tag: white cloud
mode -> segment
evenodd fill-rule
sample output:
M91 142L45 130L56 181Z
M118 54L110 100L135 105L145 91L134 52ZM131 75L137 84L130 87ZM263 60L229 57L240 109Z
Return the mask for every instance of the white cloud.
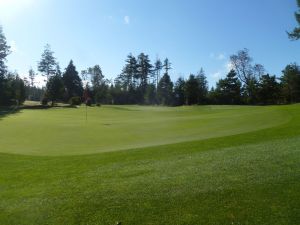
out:
M220 71L213 73L212 76L214 79L218 79L222 76L222 72Z
M217 59L220 60L224 60L225 58L225 54L221 53L217 55Z
M234 68L233 67L233 66L231 62L229 61L225 64L225 68L227 73Z
M127 25L131 24L130 23L130 17L128 16L124 16L124 23Z
M225 59L226 57L224 53L220 53L216 54L214 53L210 53L209 57L212 59L216 60L220 60L220 61Z

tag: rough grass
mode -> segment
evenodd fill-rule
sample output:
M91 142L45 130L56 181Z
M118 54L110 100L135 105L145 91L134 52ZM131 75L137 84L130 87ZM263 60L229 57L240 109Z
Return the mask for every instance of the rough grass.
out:
M90 114L90 119L86 125L81 117L81 109L64 109L44 111L26 111L3 118L0 122L1 148L0 161L0 224L10 225L21 224L115 224L120 221L124 224L247 224L300 224L300 104L290 106L262 107L184 107L180 108L116 107L95 108ZM149 141L144 147L128 150L117 151L112 148L91 149L98 154L93 154L88 148L94 145L87 145L82 149L83 153L78 150L67 149L69 145L53 140L54 149L63 144L67 153L51 150L51 142L42 143L41 152L30 150L30 142L12 144L4 139L12 134L2 131L6 128L25 126L28 131L31 126L38 128L38 117L44 133L34 132L42 138L52 132L56 124L58 130L62 129L62 118L68 119L76 117L81 118L83 124L80 129L88 126L95 131L105 131L104 120L118 125L117 121L128 126L128 133L137 128L140 122L144 126L145 136L139 131L145 142ZM185 129L192 137L193 142L187 138L181 143L177 140L172 140L171 135L180 137L180 130ZM159 145L161 141L155 140L162 135L171 144ZM47 118L52 122L43 122L42 116L55 118ZM31 141L35 139L29 131L27 138ZM172 126L171 121L178 123L178 130ZM164 126L159 123L168 123L168 135ZM111 135L121 135L112 129ZM118 148L118 138L112 146ZM147 137L150 130L154 131L154 135ZM135 141L131 146L138 147L139 143ZM15 133L15 140L19 140L19 133ZM27 118L31 118L27 125L24 121ZM93 124L92 120L101 122ZM75 135L79 131L69 133ZM228 125L237 120L236 124ZM129 140L125 145L131 145ZM148 146L153 141L154 146ZM7 148L2 148L4 142Z

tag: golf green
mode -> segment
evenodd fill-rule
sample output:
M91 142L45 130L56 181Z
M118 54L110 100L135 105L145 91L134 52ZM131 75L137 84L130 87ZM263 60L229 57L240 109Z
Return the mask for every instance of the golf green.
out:
M298 225L300 219L300 105L289 105L285 106L211 106L175 107L109 106L88 108L88 121L85 120L85 107L25 110L0 116L0 224L7 225L79 225L114 225L120 223L124 225L172 225L176 224L231 225L235 224L250 225Z
M1 148L0 152L31 155L66 155L89 154L167 144L196 140L201 140L216 137L226 136L248 132L276 126L289 121L290 116L281 110L280 107L211 106L195 107L154 107L132 106L104 106L102 107L93 107L87 109L87 122L86 119L86 111L85 107L67 109L63 108L50 109L46 110L24 110L18 113L12 115L2 120L0 124L0 144Z

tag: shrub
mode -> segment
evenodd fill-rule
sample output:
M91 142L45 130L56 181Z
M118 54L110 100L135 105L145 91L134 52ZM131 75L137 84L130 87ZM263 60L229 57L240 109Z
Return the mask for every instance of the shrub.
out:
M92 100L90 98L86 100L86 104L87 106L91 106L92 104Z
M80 97L76 96L77 97L72 97L70 100L70 104L73 106L77 105L81 105L82 102Z
M48 105L48 98L47 97L43 97L41 101L41 104L44 106Z

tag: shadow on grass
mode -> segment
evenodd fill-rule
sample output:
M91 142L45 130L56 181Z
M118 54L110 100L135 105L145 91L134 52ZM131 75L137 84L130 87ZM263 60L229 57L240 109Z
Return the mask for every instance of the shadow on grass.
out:
M77 108L76 106L64 105L62 106L58 105L52 106L34 105L21 105L23 106L15 107L17 106L5 107L0 107L0 120L1 120L6 117L11 115L20 113L24 110L44 110L56 108Z

